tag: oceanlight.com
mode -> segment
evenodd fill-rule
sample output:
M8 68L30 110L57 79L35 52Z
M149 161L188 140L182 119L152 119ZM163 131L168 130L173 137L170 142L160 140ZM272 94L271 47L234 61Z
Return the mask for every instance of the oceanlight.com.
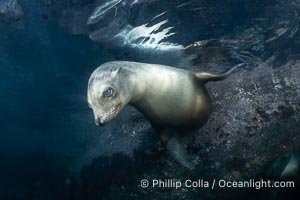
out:
M173 188L177 189L182 188L206 188L213 189L217 187L220 188L254 188L258 190L262 188L292 188L296 187L294 181L282 181L260 180L256 180L252 179L244 181L231 181L222 179L218 180L214 179L211 181L204 180L202 179L194 180L186 179L188 180L168 179L154 179L150 180L144 179L140 181L140 187L143 188L149 188L147 187L156 188Z

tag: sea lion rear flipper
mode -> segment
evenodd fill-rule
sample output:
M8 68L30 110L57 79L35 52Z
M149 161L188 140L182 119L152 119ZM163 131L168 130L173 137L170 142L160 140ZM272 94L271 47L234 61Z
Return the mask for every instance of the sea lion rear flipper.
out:
M245 65L245 63L241 63L237 65L236 65L226 72L222 74L216 74L212 73L204 72L195 73L195 75L199 81L200 81L204 84L208 82L215 81L220 81L225 79L230 75L238 68Z
M189 161L187 152L183 145L179 140L178 137L174 136L167 141L166 148L169 154L178 162L184 166L190 169L194 169L195 168L195 164L190 161Z

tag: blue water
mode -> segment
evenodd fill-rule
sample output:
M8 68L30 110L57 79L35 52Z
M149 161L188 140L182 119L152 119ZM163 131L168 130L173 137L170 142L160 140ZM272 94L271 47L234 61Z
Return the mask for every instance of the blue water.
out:
M26 185L27 179L21 176L45 177L52 168L61 170L59 162L64 162L64 168L72 168L76 158L83 156L90 141L100 131L92 124L93 118L86 101L86 86L89 77L94 68L100 64L113 59L111 55L93 43L87 38L70 35L53 23L40 17L33 9L27 9L25 19L19 22L9 24L0 22L0 86L1 90L0 99L0 108L1 112L0 119L0 167L1 171L0 190L0 196L14 196L16 192L20 197L24 197L23 190L20 185ZM25 4L25 9L31 4ZM4 174L9 179L3 178ZM10 174L6 172L10 169Z
M93 44L86 38L71 36L49 24L45 21L42 27L34 26L31 24L24 24L29 27L19 31L15 27L2 24L6 28L1 33L0 37L1 43L0 51L1 57L0 64L1 68L1 121L5 126L4 130L8 134L1 134L1 149L11 148L4 144L10 144L13 140L15 151L22 151L23 149L47 147L49 145L55 145L58 141L57 148L62 146L58 140L71 141L75 133L71 134L67 134L68 130L63 130L59 131L68 120L67 118L72 114L86 110L86 86L88 78L92 70L100 63L110 60L111 56L104 51ZM51 136L53 143L49 141L47 136ZM64 137L70 137L69 140Z

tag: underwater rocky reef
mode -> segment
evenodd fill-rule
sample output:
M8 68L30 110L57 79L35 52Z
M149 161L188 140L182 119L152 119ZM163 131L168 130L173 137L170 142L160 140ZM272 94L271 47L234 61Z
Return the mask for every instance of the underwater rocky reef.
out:
M174 0L64 0L0 0L0 86L2 90L0 101L1 116L0 147L0 199L73 199L221 199L296 199L299 181L300 141L300 44L299 21L300 2L296 0L196 0L192 1ZM197 71L222 72L241 62L247 64L222 82L209 83L207 87L213 99L213 112L208 122L200 129L185 138L187 149L197 166L195 170L189 171L169 157L151 131L149 122L136 109L128 107L112 123L100 128L96 126L86 100L87 82L90 74L97 66L111 60L125 60L164 64ZM144 179L151 180L158 179L205 180L222 179L239 181L252 179L295 180L296 188L266 188L259 190L252 188L211 189L205 188L141 188L140 181Z

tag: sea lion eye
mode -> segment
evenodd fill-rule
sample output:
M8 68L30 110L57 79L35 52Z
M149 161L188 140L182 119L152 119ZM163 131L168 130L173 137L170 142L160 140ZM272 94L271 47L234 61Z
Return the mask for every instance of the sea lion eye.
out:
M103 97L111 97L112 96L114 92L112 88L107 88L103 93Z

